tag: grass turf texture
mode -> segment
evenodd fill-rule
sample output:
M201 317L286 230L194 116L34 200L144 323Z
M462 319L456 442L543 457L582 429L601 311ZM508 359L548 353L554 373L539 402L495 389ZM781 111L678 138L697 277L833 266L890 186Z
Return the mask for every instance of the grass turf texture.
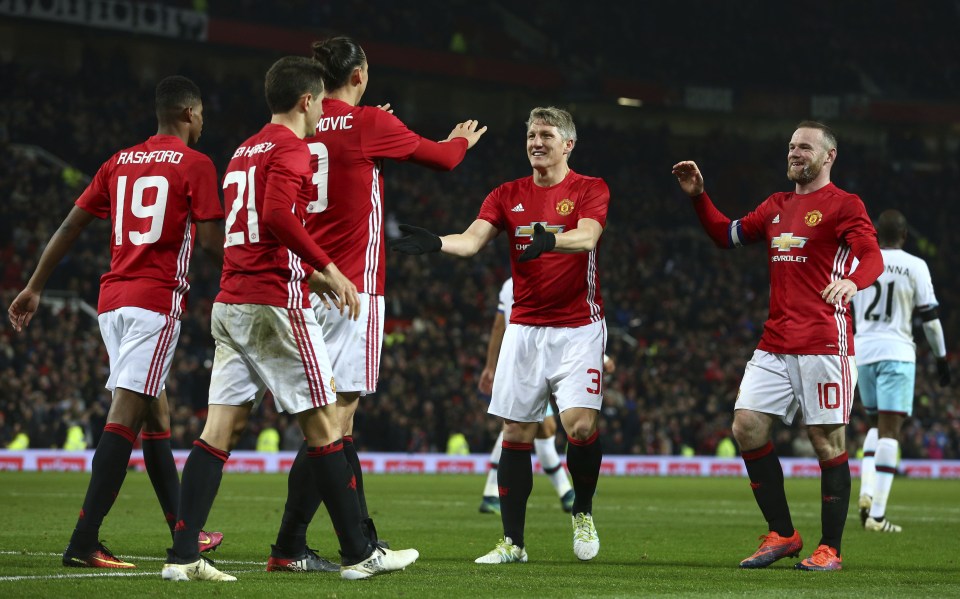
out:
M165 596L228 597L456 597L735 596L860 596L931 597L960 596L960 482L897 479L889 512L893 521L904 526L903 534L865 533L860 527L853 496L843 545L844 571L830 573L794 572L795 559L785 559L764 570L738 570L737 563L755 550L765 527L745 479L641 478L602 478L594 511L602 546L595 561L580 564L573 554L571 524L545 478L538 475L528 509L526 541L531 563L494 566L473 564L473 560L491 549L502 533L498 516L477 513L483 481L479 475L367 475L365 482L380 534L398 548L416 547L421 559L405 571L363 581L343 581L335 574L266 573L263 568L279 522L286 488L284 475L226 474L207 528L225 532L225 543L213 556L220 568L239 576L236 583L171 583L160 579L159 572L170 539L146 474L131 472L100 534L111 550L139 566L131 571L63 568L59 557L69 538L90 475L78 474L0 472L0 597L142 597ZM819 536L819 480L787 480L795 524L805 539L804 558L816 547ZM309 535L309 543L330 559L337 554L327 513L321 509ZM88 575L120 572L138 574L130 577L92 577Z

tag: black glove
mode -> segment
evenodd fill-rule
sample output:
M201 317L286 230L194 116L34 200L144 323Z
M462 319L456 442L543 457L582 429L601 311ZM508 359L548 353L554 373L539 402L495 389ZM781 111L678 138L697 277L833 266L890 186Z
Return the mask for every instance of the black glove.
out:
M399 230L406 234L399 238L390 240L388 243L392 250L407 254L416 255L437 252L441 250L442 245L440 237L433 233L422 228L404 224L399 224Z
M518 258L518 262L524 262L538 258L542 253L552 251L556 244L556 237L554 233L547 232L541 224L537 223L534 227L534 231L531 242Z
M951 376L949 366L946 357L941 358L937 358L937 369L939 377L939 385L942 387L948 386L951 382Z

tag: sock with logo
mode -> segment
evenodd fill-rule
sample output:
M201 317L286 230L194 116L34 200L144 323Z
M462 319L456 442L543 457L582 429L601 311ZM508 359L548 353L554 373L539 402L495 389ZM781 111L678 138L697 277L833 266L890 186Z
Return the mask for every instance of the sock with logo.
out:
M533 487L532 467L530 453L533 448L531 443L510 442L505 440L502 444L501 458L498 469L498 494L500 498L502 523L505 537L510 538L515 546L524 547L525 516L528 499Z
M592 513L592 502L597 486L602 460L602 448L598 440L599 431L597 430L586 440L581 441L568 436L567 465L572 479L575 496L572 512L574 515L580 513Z
M562 499L567 492L572 488L557 451L553 437L548 439L534 439L534 449L541 467L550 480L558 496Z
M180 563L191 563L199 559L198 542L199 533L205 524L222 480L223 468L230 454L207 444L203 439L196 439L183 470L180 499L171 558Z
M498 497L499 494L497 481L499 464L501 457L503 438L503 432L501 431L495 443L490 455L489 462L489 469L483 493L483 497Z
M343 563L349 565L361 561L370 555L372 546L361 530L361 512L356 490L357 486L355 475L344 454L342 439L325 446L307 448L307 459L314 476L314 484L318 486L340 544Z
M848 458L848 454L845 452L840 455L829 460L820 462L821 474L821 495L822 499L821 514L822 536L819 544L826 545L835 548L839 556L841 551L841 541L848 510L851 488L851 479Z
M288 493L280 528L277 536L276 545L284 555L295 557L303 555L307 549L306 541L307 529L322 501L320 487L314 482L312 470L307 457L307 445L304 441L291 467L288 477Z
M361 512L361 521L364 534L372 541L376 541L377 537L375 528L369 514L365 496L362 469L357 450L352 436L347 435L342 438L343 442L343 452L346 459L352 470L356 480L356 490Z
M755 449L741 452L756 501L768 525L769 530L775 532L783 537L790 537L795 533L785 493L783 469L774 451L772 441L762 447Z
M884 519L890 492L896 471L898 458L898 450L899 444L897 439L889 438L880 438L877 444L876 455L876 477L875 490L869 516L877 520Z
M95 451L92 463L92 474L78 520L70 541L70 549L79 554L91 552L97 547L99 530L104 518L110 510L124 481L133 445L136 435L130 428L116 423L108 423Z
M172 536L175 527L180 493L180 481L170 444L171 434L169 430L162 432L141 432L142 448L145 467L163 512Z
M863 445L863 457L861 464L860 491L858 495L873 497L876 478L875 459L878 437L878 429L874 427L870 429L865 437Z

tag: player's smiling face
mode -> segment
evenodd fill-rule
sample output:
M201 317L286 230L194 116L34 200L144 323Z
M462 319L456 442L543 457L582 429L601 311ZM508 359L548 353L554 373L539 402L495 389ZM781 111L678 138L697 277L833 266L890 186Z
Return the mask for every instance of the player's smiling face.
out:
M541 121L534 121L528 129L526 146L529 162L535 168L549 168L563 162L573 146L573 140L563 140L557 127L548 125Z
M798 184L805 185L815 180L821 172L829 156L823 137L823 133L820 129L806 128L796 129L788 147L788 164L787 175L788 179Z

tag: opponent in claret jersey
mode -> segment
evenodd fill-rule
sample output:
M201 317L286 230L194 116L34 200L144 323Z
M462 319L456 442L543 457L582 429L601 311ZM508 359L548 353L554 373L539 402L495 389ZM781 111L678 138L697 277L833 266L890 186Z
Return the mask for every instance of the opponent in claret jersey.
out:
M369 82L369 66L363 49L351 38L337 37L314 43L313 56L326 70L327 97L323 100L323 114L313 134L305 140L312 156L310 185L305 187L306 225L314 239L358 289L362 310L358 320L344 319L337 311L328 309L316 294L311 300L329 352L337 384L337 397L344 438L345 452L356 477L364 527L370 540L377 540L376 529L367 509L361 466L353 440L353 420L361 396L375 392L379 374L385 312L383 300L385 277L383 166L386 159L411 162L431 168L448 171L456 167L485 131L473 120L458 124L443 142L434 142L416 134L391 112L389 104L379 107L358 105ZM292 487L276 545L283 554L298 554L306 549L306 529L322 498L311 495L311 486Z
M176 532L161 575L164 580L235 581L196 553L196 542L220 486L224 466L251 414L269 389L279 410L295 414L307 443L306 458L290 470L290 485L312 485L323 498L338 536L342 565L325 564L346 579L358 579L402 569L418 559L416 550L393 551L371 544L361 532L359 503L339 431L334 394L335 383L319 325L307 301L307 281L349 317L356 318L360 307L355 288L303 229L304 204L300 192L308 177L309 154L301 139L312 132L322 112L323 68L316 62L303 56L278 59L266 74L265 94L272 116L270 123L236 150L223 182L228 209L222 287L211 312L211 329L217 346L211 376L208 416L201 437L197 439L185 465ZM306 549L298 555L271 556L267 568L306 569L320 558Z
M592 515L592 502L603 456L596 423L602 402L602 377L606 332L597 267L598 246L606 221L610 193L604 181L573 172L567 162L576 142L576 130L570 112L551 107L533 109L528 119L526 149L533 176L501 185L487 196L476 219L464 233L440 237L421 228L401 224L405 236L391 243L395 250L411 254L441 251L458 256L473 256L503 230L507 230L514 283L514 303L497 362L489 413L504 418L502 450L497 475L504 538L492 550L474 561L485 565L528 561L524 537L526 504L533 484L530 455L540 422L544 419L550 396L554 395L568 439L567 463L573 482L573 552L579 560L591 560L598 554L600 543Z
M176 76L163 79L156 88L157 134L138 145L119 151L102 165L44 251L29 283L9 307L10 320L18 331L28 324L38 307L40 295L50 275L81 232L95 218L112 220L110 270L102 276L98 306L100 328L109 355L110 373L106 386L113 394L112 406L93 460L92 475L77 524L62 560L67 567L134 568L133 564L116 558L98 539L99 529L123 483L133 444L141 427L145 465L172 534L179 500L180 482L170 447L169 409L164 386L180 333L180 323L189 290L187 277L195 235L206 249L219 256L221 235L217 221L223 218L217 189L215 168L208 157L188 147L199 139L203 124L200 90L191 80ZM221 543L222 534L201 532L193 549L206 552Z
M782 558L799 554L803 544L799 533L794 529L784 491L782 469L769 436L776 416L789 425L799 410L821 465L822 535L813 554L795 565L800 570L841 570L841 543L851 485L845 434L857 378L849 302L858 291L872 285L883 265L874 230L860 198L841 190L830 182L830 171L837 157L836 139L829 127L811 120L799 123L788 146L787 177L795 183L795 192L775 193L744 218L731 221L718 210L704 191L704 182L696 163L687 160L672 167L682 190L689 195L703 227L720 248L736 248L749 243L765 244L770 275L770 311L760 343L746 368L735 407L733 432L743 457L755 497L770 529L757 552L739 563L742 568L763 568ZM860 262L856 269L851 268L855 256Z

